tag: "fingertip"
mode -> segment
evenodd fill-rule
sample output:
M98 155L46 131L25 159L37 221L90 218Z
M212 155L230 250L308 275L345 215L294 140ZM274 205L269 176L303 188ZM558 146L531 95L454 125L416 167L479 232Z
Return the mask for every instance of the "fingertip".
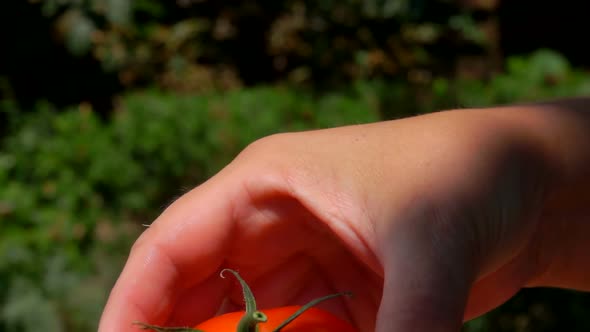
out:
M411 286L404 282L386 285L377 318L376 332L401 331L432 332L458 332L463 324L463 319L466 302L467 291L451 291L439 285L435 286L438 282L431 284L415 284Z
M143 250L138 250L132 255L112 290L100 321L100 332L136 331L138 327L131 324L135 321L157 324L164 322L170 314L176 292L170 285L174 284L176 275L167 263L163 263L156 253L145 254Z
M123 295L117 295L117 290L115 285L99 321L98 332L121 332L138 331L140 330L139 326L135 325L134 322L147 322L151 320L143 311L143 310L130 301L119 301L118 298Z
M216 310L213 297L218 289L211 289L198 288L199 284L207 284L207 279L212 276L218 279L217 271L223 260L223 255L231 227L231 214L228 213L227 204L209 196L201 197L197 196L178 201L143 234L133 246L127 262L110 295L99 324L99 332L118 332L139 331L138 327L133 325L132 321L140 321L156 325L165 323L176 314L178 300L189 291L200 292L202 299L211 301L203 301L201 309L205 314ZM196 205L206 204L209 209L199 209ZM194 209L201 211L198 215Z
M436 251L424 241L413 241L402 244L401 240L393 249L394 253L388 256L389 261L384 266L385 275L384 280L383 296L378 313L376 332L401 331L432 332L456 332L461 330L468 297L472 283L472 279L469 270L460 268L466 263L458 260L452 264L453 259L441 258L442 253ZM449 251L446 255L453 258L453 253Z

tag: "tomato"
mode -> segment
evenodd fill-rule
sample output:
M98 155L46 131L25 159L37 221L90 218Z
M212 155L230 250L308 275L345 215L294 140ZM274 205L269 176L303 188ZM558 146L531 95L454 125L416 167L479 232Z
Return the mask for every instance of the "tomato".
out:
M279 331L284 332L357 332L349 323L334 315L326 311L316 308L309 308ZM207 332L236 332L238 323L243 316L245 312L233 312L214 317L196 326L195 329ZM260 311L265 313L268 319L266 322L258 323L258 332L271 332L283 322L296 312L302 306L287 306Z
M326 311L317 308L313 306L323 301L336 297L350 294L346 292L333 294L313 300L302 306L288 306L257 311L254 297L249 287L236 271L225 268L221 273L222 278L225 271L230 272L236 277L242 286L246 307L246 311L235 312L219 315L199 324L193 328L163 327L136 322L141 328L158 332L356 332L352 325L338 317Z

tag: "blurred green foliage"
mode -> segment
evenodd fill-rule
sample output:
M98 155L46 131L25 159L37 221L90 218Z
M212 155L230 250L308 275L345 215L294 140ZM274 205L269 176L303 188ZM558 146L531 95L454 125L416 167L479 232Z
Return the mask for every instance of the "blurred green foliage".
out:
M7 43L0 55L0 83L0 303L0 332L33 332L41 327L47 332L80 332L95 329L107 295L136 236L171 200L209 177L231 160L248 143L272 133L368 122L431 112L442 109L472 107L590 94L590 73L573 67L557 52L544 48L532 54L503 58L499 53L493 9L499 1L397 0L285 0L238 1L184 0L8 0L0 2L0 41ZM465 325L465 332L589 330L590 300L586 294L556 290L524 290L502 307Z
M389 119L416 114L420 114L443 109L488 107L489 106L519 102L530 102L557 98L590 95L590 72L571 67L567 60L557 52L546 49L541 49L531 54L522 56L513 56L508 58L506 69L486 79L475 77L456 78L444 76L435 77L426 83L416 84L409 84L405 81L364 80L355 82L354 88L357 93L376 104L383 119Z
M446 78L434 82L437 93L442 94L451 93L450 89L454 90L458 103L470 107L484 105L493 105L511 103L515 101L536 101L544 99L573 96L581 96L590 94L590 82L588 78L588 72L572 69L565 58L556 52L544 48L528 56L511 57L507 59L505 72L497 74L490 80L457 80L451 83Z

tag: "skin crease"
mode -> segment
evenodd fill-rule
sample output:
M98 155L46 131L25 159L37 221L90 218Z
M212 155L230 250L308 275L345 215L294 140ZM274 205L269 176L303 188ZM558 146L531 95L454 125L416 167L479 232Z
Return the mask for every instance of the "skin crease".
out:
M241 309L241 292L236 285L219 277L218 272L226 267L237 269L250 285L261 309L296 304L339 291L351 291L355 297L325 302L319 306L348 320L361 331L459 331L463 321L484 313L503 303L522 287L553 286L590 290L590 265L585 254L590 248L585 238L590 234L589 187L590 115L585 111L588 99L475 110L456 110L385 122L271 136L255 142L215 176L175 201L138 239L104 309L98 332L133 332L132 320L172 326L193 325L219 313Z

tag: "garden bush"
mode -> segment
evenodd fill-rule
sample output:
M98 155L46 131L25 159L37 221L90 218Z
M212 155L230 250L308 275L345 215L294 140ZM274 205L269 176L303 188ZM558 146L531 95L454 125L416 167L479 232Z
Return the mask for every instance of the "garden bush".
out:
M362 80L355 83L352 89L354 93L361 96L377 107L383 119L389 119L412 115L421 114L444 109L485 107L520 102L531 102L550 99L590 95L590 72L572 67L562 55L549 49L542 49L527 55L509 57L503 70L492 75L489 79L471 78L450 78L446 76L436 76L424 83L413 83L403 80Z

